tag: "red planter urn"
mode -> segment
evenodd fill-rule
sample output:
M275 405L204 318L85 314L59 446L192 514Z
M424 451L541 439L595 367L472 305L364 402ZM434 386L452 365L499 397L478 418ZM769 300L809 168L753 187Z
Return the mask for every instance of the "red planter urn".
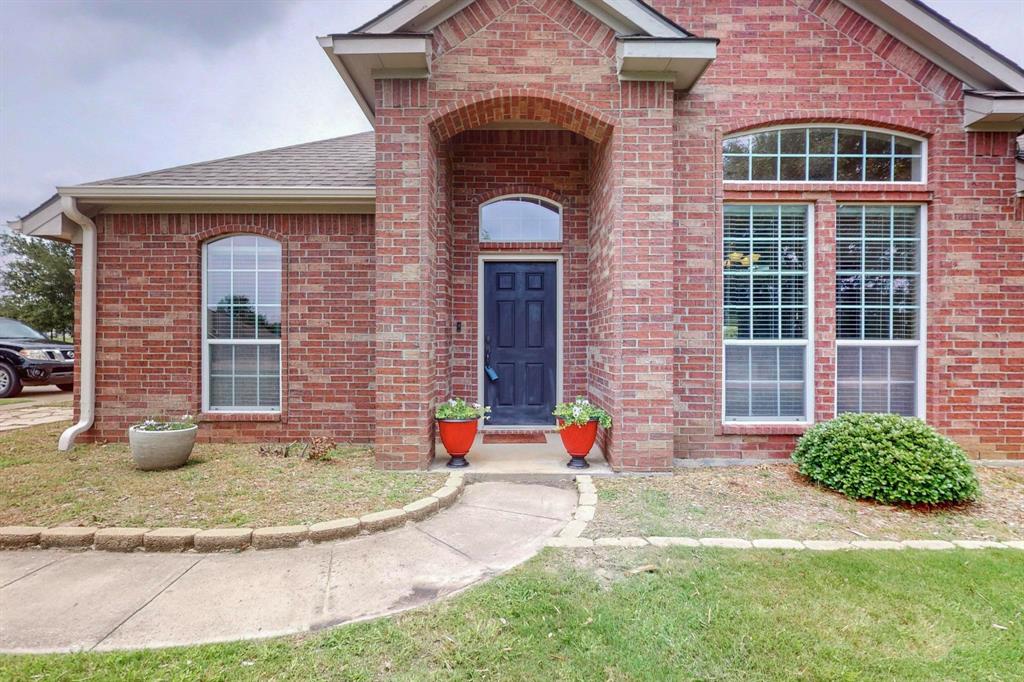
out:
M568 468L589 468L585 458L593 446L596 440L598 427L598 421L595 419L582 426L575 425L565 426L564 419L557 419L560 428L559 433L564 446L571 458L567 464Z
M451 459L446 466L450 468L462 468L470 465L465 458L472 446L478 429L478 419L438 419L437 421L441 440Z

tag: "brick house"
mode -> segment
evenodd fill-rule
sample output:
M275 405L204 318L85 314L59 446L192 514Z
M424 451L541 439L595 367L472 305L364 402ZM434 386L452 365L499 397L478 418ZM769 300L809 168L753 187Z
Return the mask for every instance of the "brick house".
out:
M381 468L423 469L434 455L432 404L454 394L494 406L493 428L547 426L554 401L583 394L612 412L616 426L601 439L612 468L631 471L669 470L673 457L785 457L807 425L845 411L889 411L922 417L981 458L1024 458L1024 211L1018 190L1014 140L1024 126L1024 70L912 0L405 0L354 32L320 37L320 44L372 124L372 132L70 187L11 226L22 232L75 242L79 261L77 423L61 440L122 440L128 424L154 414L201 413L206 440L285 440L313 434L374 445Z

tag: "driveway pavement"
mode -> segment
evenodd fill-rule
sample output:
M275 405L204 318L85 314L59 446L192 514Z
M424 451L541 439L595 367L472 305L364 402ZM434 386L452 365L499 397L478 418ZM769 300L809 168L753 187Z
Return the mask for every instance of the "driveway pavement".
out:
M393 531L348 540L281 550L250 551L234 554L128 554L34 550L0 552L0 651L8 653L130 649L193 644L273 636L307 631L389 614L429 603L489 578L530 558L569 520L576 505L576 491L554 487L495 482L469 485L456 505L422 522Z
M61 391L54 387L40 386L38 387L26 387L21 395L10 402L0 402L0 431L4 431L60 421L70 421L73 417L72 394Z

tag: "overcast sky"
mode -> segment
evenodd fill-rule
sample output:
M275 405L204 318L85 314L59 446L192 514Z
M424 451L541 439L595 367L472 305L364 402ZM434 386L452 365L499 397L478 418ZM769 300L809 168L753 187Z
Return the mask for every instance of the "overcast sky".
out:
M316 41L314 36L352 29L391 5L391 0L101 0L0 0L0 221L26 213L51 195L55 187L368 130L368 123ZM1024 0L927 0L931 6L1018 63L1024 63Z

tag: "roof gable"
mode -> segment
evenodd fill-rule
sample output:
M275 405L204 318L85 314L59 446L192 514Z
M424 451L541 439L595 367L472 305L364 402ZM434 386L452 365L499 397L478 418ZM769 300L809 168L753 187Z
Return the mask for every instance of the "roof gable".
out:
M971 89L1024 92L1024 69L977 38L957 26L919 0L838 0L845 5L960 80Z
M579 6L606 24L620 35L639 35L668 38L680 38L692 36L687 30L672 21L641 0L572 0ZM418 33L429 32L441 23L470 5L477 0L401 0L376 17L352 31L352 33L385 34L409 32Z

